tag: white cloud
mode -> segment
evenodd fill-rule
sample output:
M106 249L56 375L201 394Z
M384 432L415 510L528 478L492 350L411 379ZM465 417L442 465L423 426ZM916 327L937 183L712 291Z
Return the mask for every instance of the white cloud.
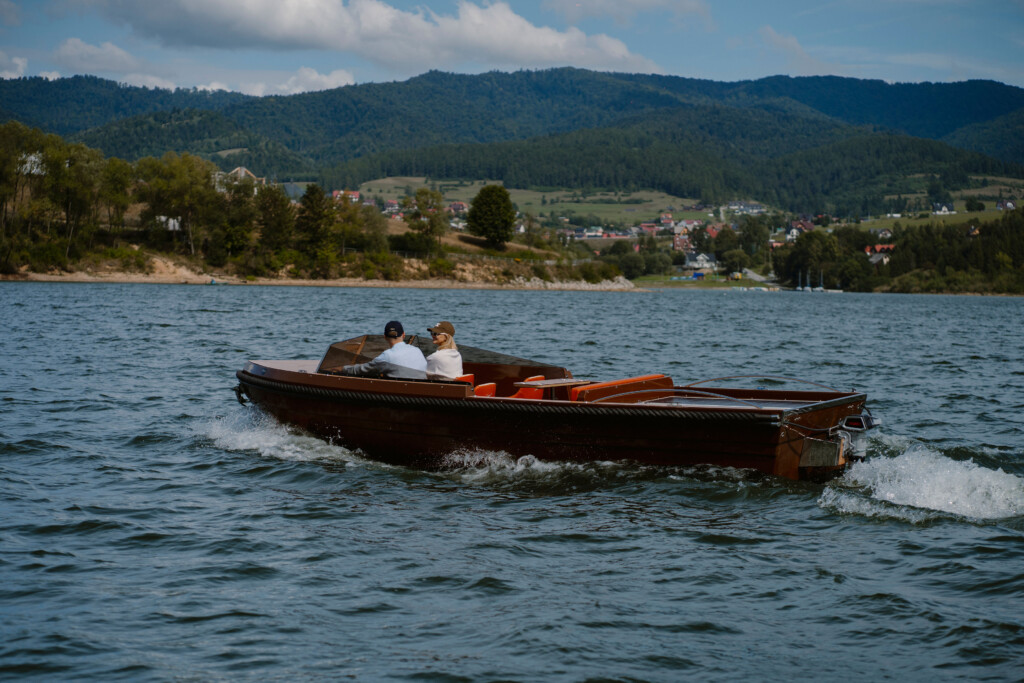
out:
M700 17L707 22L711 22L711 12L706 0L633 0L629 1L617 0L544 0L543 6L547 9L560 13L569 21L573 23L589 17L609 16L621 21L625 21L638 14L659 11L668 11L681 18L692 16Z
M345 70L335 70L328 74L321 74L310 67L302 67L285 82L278 87L278 91L282 94L293 94L302 92L319 91L350 85L355 82L353 75Z
M0 24L11 26L16 26L20 24L20 13L18 5L11 0L0 0Z
M38 75L43 78L50 81L56 80L61 78L61 73L54 71L41 71Z
M576 29L562 31L533 24L515 13L507 2L500 1L480 6L469 0L459 0L455 14L443 15L424 9L404 11L378 0L290 0L166 0L154 3L131 0L80 0L103 9L107 16L127 24L139 33L155 38L165 44L228 48L271 47L300 50L314 49L348 53L388 67L420 71L430 68L446 68L468 63L493 67L530 67L566 65L604 69L659 70L651 61L631 53L622 41L602 34L591 36ZM678 0L684 4L700 0Z
M769 25L764 25L757 31L763 42L771 51L781 53L786 59L793 72L799 75L839 74L843 70L839 67L822 61L808 54L796 38L791 35L784 35L777 32Z
M230 91L231 89L229 86L221 82L215 81L208 84L196 86L198 90L209 91Z
M305 92L312 92L326 90L353 84L355 80L352 74L345 70L336 70L326 74L322 74L309 67L302 67L296 73L289 75L283 82L273 75L263 74L265 80L241 83L238 87L230 88L222 83L216 82L201 88L211 90L235 90L246 94L258 96L271 95L290 95ZM266 81L277 81L270 84Z
M28 59L21 57L10 57L4 52L0 50L0 78L9 79L18 78L24 75L28 64Z
M99 46L91 45L77 38L69 38L57 48L53 57L54 61L69 70L80 72L99 71L104 72L125 73L139 68L139 61L124 50L109 42L105 42Z
M163 89L174 90L177 86L174 82L151 74L137 73L128 73L117 79L119 82L135 86Z

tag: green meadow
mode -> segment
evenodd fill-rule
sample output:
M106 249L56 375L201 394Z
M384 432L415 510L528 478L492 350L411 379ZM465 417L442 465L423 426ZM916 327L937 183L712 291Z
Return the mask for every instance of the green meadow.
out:
M718 219L717 214L712 216L709 211L683 211L681 207L694 205L698 200L674 196L658 191L614 192L608 191L594 192L560 189L544 191L534 190L509 189L512 200L520 211L539 217L564 217L572 215L594 217L599 224L630 226L643 222L657 220L662 213L670 212L675 220L686 219ZM427 187L440 191L448 202L461 201L468 205L483 186L500 182L485 180L437 180L420 177L392 177L365 182L358 188L364 195L399 200L414 193L418 188ZM875 217L862 222L862 227L876 230L893 227L897 222L906 225L933 223L945 225L961 223L972 220L984 221L996 219L1001 213L995 210L995 202L987 198L983 199L985 211L968 213L965 207L966 198L982 190L966 190L953 202L957 213L944 216L934 215L927 211L905 213L899 218ZM1010 187L1008 179L994 179L995 189L1001 186L1012 196L1016 194L1013 190L1022 188Z
M595 217L605 224L614 223L629 225L657 219L662 213L671 212L676 220L683 219L708 218L707 212L682 211L681 207L695 204L695 199L678 197L657 191L619 192L586 192L562 189L547 191L509 189L510 196L519 210L537 216L566 216L572 214ZM498 181L459 181L431 180L421 177L397 177L374 180L364 183L359 188L360 192L375 197L399 200L423 186L440 191L447 201L462 201L468 205L483 186Z

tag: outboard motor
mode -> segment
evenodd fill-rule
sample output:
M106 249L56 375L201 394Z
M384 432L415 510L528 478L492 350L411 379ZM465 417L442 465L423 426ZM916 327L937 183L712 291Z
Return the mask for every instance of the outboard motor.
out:
M880 425L882 421L868 413L845 416L838 427L838 434L846 443L851 459L861 460L865 457L867 448L867 431Z

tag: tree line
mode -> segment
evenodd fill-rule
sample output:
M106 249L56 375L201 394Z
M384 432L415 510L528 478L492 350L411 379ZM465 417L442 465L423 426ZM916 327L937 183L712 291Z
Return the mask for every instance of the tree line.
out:
M1024 209L1004 212L998 219L983 222L967 220L957 225L930 224L906 226L897 223L894 227L887 258L872 264L865 250L878 242L874 234L855 226L843 226L830 233L819 229L803 234L792 244L775 250L771 255L775 273L783 281L793 285L823 283L826 288L838 288L850 291L885 291L905 293L983 293L1024 294Z
M355 272L370 277L397 277L402 259L390 253L384 217L378 210L346 201L336 202L318 185L309 185L297 208L279 185L256 186L251 180L227 180L213 164L193 155L169 153L130 163L116 157L106 158L96 150L13 122L0 126L0 270L11 274L26 265L37 271L70 267L73 263L94 254L121 259L127 269L145 267L125 244L184 255L200 266L222 267L230 263L242 275L274 276L288 269L294 276L327 278ZM359 250L357 257L345 257L352 250ZM130 209L139 212L129 220Z
M280 185L257 185L249 178L237 179L219 172L215 165L194 155L170 153L130 163L116 157L105 158L95 149L12 122L0 126L0 272L12 274L27 266L35 272L70 268L85 259L120 259L123 269L145 269L147 260L129 245L178 254L200 267L229 268L240 275L315 278L359 277L401 279L404 269L402 252L425 258L432 275L447 275L454 269L440 240L450 227L442 194L422 187L405 199L403 209L410 232L388 236L386 217L375 206L354 202L346 196L337 201L318 184L310 183L296 206ZM511 239L515 212L505 187L486 186L470 211L469 228L499 251ZM600 279L618 274L608 269L583 273L564 269L557 274L564 279L583 277ZM557 246L533 234L534 246L555 250Z
M125 269L145 268L146 260L128 244L183 255L201 266L229 267L241 275L331 278L342 276L400 278L404 261L395 251L413 252L426 257L434 276L452 272L440 239L448 229L442 193L424 187L414 191L404 200L409 233L388 236L385 217L373 206L335 200L318 184L310 183L296 206L278 185L261 186L225 178L213 164L193 155L169 153L131 163L12 121L0 127L0 272L15 273L25 265L36 272L64 268L88 258L118 258ZM872 265L865 250L878 239L859 225L809 231L792 244L771 251L768 237L787 225L783 214L749 217L713 236L700 228L690 236L696 250L713 252L728 271L750 267L773 272L786 283L820 279L826 287L863 291L899 291L1024 293L1024 214L1020 208L989 222L966 221L959 225L894 226L889 262ZM666 273L684 262L685 255L670 250L665 239L643 238L635 251L624 242L614 244L596 264L587 264L577 272L559 272L561 278L604 279L623 272L630 278L647 273ZM483 187L470 212L470 228L497 248L510 239L515 210L504 187ZM548 229L527 215L524 242L546 249L559 250ZM540 278L552 275L534 263L532 272Z

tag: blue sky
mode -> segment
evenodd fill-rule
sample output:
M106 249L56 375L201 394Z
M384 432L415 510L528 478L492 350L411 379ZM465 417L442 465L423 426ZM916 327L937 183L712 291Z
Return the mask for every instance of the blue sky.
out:
M359 83L403 80L432 69L461 73L573 66L606 71L657 73L722 81L736 81L780 74L796 76L829 74L898 82L946 82L986 78L1024 88L1024 0L527 0L33 0L0 0L0 77L95 75L138 86L217 88L255 94L289 94Z

